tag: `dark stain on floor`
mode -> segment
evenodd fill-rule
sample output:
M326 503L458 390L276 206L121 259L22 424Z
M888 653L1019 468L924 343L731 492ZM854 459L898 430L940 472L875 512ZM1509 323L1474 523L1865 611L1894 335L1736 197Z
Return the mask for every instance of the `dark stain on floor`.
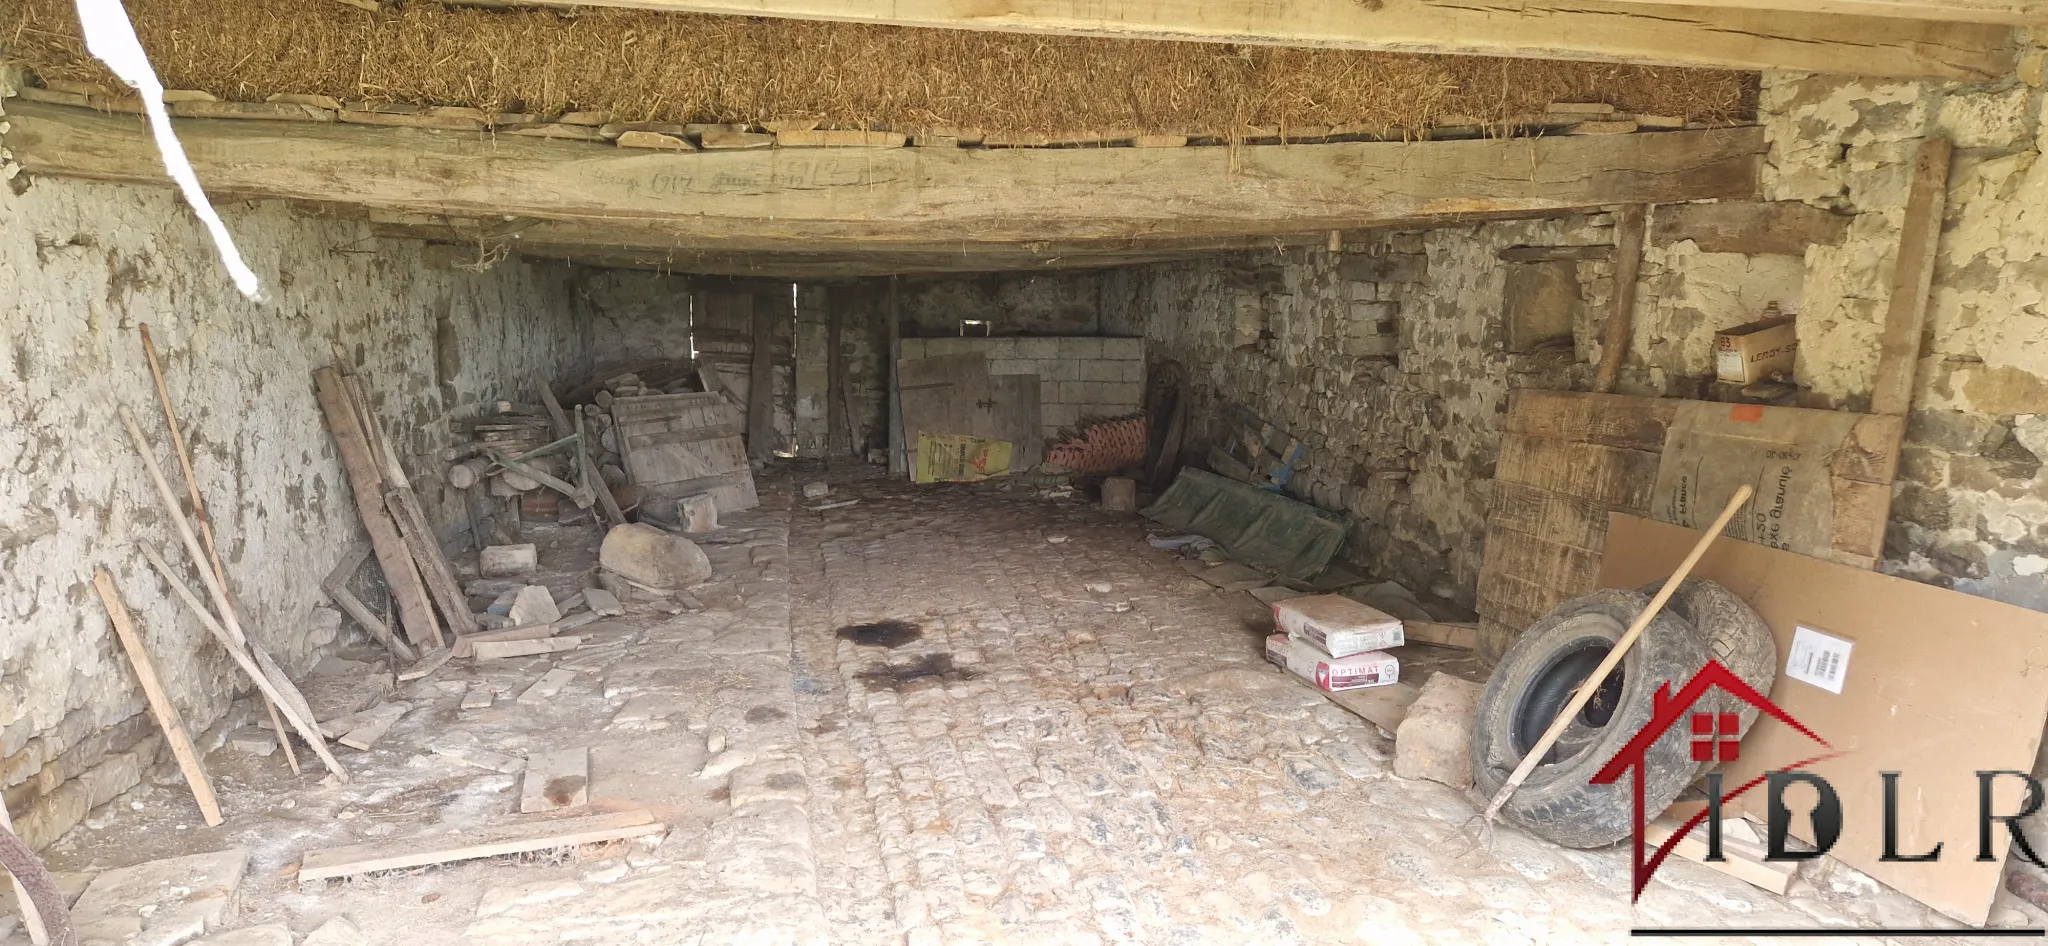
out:
M929 654L910 664L880 666L856 674L856 678L873 687L886 688L899 692L911 692L948 683L975 679L980 674L972 669L956 666L951 654Z
M858 645L895 648L920 639L922 631L918 625L904 621L892 619L870 623L850 625L837 629L836 636L840 639L850 641Z

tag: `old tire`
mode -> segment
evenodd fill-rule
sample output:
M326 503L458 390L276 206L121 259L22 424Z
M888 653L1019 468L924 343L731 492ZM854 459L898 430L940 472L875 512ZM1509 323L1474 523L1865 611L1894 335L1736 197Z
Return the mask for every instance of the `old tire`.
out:
M1501 809L1508 820L1560 845L1576 848L1601 847L1629 837L1634 823L1632 775L1603 786L1589 780L1651 720L1655 692L1666 680L1680 687L1703 667L1711 655L1706 641L1688 621L1667 609L1653 621L1547 756ZM1482 797L1495 795L1526 752L1538 741L1579 684L1594 670L1651 597L1626 590L1604 590L1563 602L1529 628L1504 654L1481 696L1472 744L1474 784ZM1644 803L1651 816L1667 807L1697 774L1685 726L1673 726L1650 746L1644 757Z
M1689 622L1709 646L1710 655L1762 695L1768 696L1775 679L1778 656L1775 641L1767 624L1746 602L1722 585L1707 579L1688 578L1680 584L1664 608ZM1740 734L1745 734L1760 712L1756 706L1716 688L1710 690L1695 707L1698 711L1735 712L1740 716ZM1643 587L1643 594L1654 595L1663 583L1659 582ZM1699 765L1701 773L1712 767L1712 762Z

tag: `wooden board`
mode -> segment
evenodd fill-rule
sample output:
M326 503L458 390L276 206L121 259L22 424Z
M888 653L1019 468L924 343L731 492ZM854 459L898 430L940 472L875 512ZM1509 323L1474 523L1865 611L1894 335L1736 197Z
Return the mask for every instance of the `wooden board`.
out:
M2000 883L2007 850L2003 831L1994 832L1994 860L1977 862L1977 770L2031 771L2048 716L2048 693L2035 676L2036 659L2048 664L2048 614L1779 550L1725 539L1710 547L1693 574L1725 585L1758 611L1777 640L1780 673L1769 694L1774 703L1828 742L1842 756L1806 767L1828 780L1840 797L1845 824L1834 857L1958 920L1978 926L1985 921ZM1665 577L1699 538L1696 532L1634 516L1611 517L1608 550L1597 582L1601 587L1635 587ZM1785 725L1764 717L1744 739L1739 760L1726 766L1730 788L1765 771L1827 752ZM1783 674L1793 635L1800 624L1853 642L1839 695ZM1882 863L1882 771L1900 772L1899 852L1920 853L1944 842L1942 859L1928 863ZM2016 812L2021 792L2016 778L1995 785L1995 811ZM1806 837L1806 818L1794 818L1794 833Z
M987 358L979 352L901 360L898 366L902 419L908 461L914 470L919 433L961 435L1007 441L1013 445L1011 469L1029 469L1043 459L1044 445L1040 424L1039 375L990 375Z
M529 755L523 779L520 806L521 813L533 813L579 807L588 804L588 747L577 748Z
M555 668L548 671L516 699L520 703L535 703L544 702L556 694L575 678L575 671L561 668Z
M494 704L496 692L489 684L478 683L472 685L461 702L460 709L467 710L488 708Z
M476 619L469 609L466 595L442 549L439 538L420 505L417 497L409 485L390 488L386 495L386 506L412 554L428 593L439 607L446 625L453 634L477 631Z
M1780 439L1826 458L1826 532L1807 551L1869 568L1880 556L1903 424L1900 418L1681 400L1526 389L1513 392L1491 494L1485 552L1478 584L1481 655L1494 660L1530 624L1561 601L1594 590L1610 512L1669 518L1684 510L1655 507L1668 448L1693 442L1673 430L1696 431L1703 418L1726 412L1734 429ZM1725 494L1697 496L1691 507L1718 510ZM1817 439L1824 430L1837 431L1824 442Z
M615 431L626 472L645 495L676 497L702 492L710 493L721 515L753 508L759 502L742 433L741 418L723 395L712 392L618 398L612 404Z
M338 739L341 744L363 751L371 749L411 708L410 703L398 702L385 704L358 715L357 723Z
M581 645L581 638L573 636L532 640L483 642L473 645L472 653L475 660L502 659L556 653L572 650Z
M544 623L503 629L458 637L449 650L453 657L470 658L475 656L476 644L491 642L539 640L555 636L560 630L559 623Z
M423 651L443 646L427 590L408 546L386 506L384 480L342 372L332 366L314 371L317 397L349 479L356 504L410 642Z
M140 634L109 572L103 567L96 570L93 584L108 612L111 625L136 674L150 710L158 723L207 825L221 825L223 817L209 779L180 714L164 689Z
M1902 415L1910 408L1915 378L1919 364L1926 313L1943 221L1953 145L1943 137L1924 138L1916 156L1883 329L1879 339L1880 355L1872 390L1871 411L1875 414Z
M632 811L567 818L525 819L513 823L433 837L387 841L310 851L302 859L297 879L301 882L373 872L625 839L663 833L667 828L644 809Z
M1724 829L1722 844L1723 861L1717 862L1708 861L1707 824L1701 823L1673 848L1674 854L1745 881L1774 894L1783 895L1797 869L1798 862L1774 862L1765 860L1766 850L1761 846L1732 836ZM1662 845L1684 823L1668 814L1644 826L1645 845L1651 847Z

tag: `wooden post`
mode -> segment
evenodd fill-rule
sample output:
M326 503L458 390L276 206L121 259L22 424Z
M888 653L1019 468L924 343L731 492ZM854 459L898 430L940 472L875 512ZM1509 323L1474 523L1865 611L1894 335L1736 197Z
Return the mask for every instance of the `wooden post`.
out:
M843 442L841 438L846 425L845 406L842 397L845 373L844 361L842 352L843 326L842 312L828 291L826 297L828 324L827 382L825 395L827 402L827 457L846 455L855 449L849 435Z
M1597 393L1612 393L1631 342L1633 312L1645 230L1646 206L1639 204L1624 205L1616 214L1611 303L1593 389Z
M334 366L314 371L317 397L339 452L362 519L389 587L399 609L400 621L409 640L423 652L444 646L430 599L411 552L386 506L383 478L372 441L364 430L344 375Z
M753 340L749 379L747 445L749 458L760 460L773 455L773 354L774 324L771 314L775 307L761 305L753 293L735 294L750 309Z
M1904 415L1910 408L1946 200L1947 182L1952 154L1952 142L1940 137L1929 137L1921 142L1909 191L1885 322L1880 338L1879 362L1873 385L1870 413Z
M221 825L223 817L207 776L180 715L164 690L142 639L108 571L103 567L96 570L94 586L108 613L112 626L140 681L147 703L160 726L207 825ZM288 735L281 728L278 732L281 743Z
M899 277L893 275L888 278L887 301L884 317L887 325L887 364L886 369L888 408L889 470L891 474L906 474L908 469L899 386L899 362L901 355Z

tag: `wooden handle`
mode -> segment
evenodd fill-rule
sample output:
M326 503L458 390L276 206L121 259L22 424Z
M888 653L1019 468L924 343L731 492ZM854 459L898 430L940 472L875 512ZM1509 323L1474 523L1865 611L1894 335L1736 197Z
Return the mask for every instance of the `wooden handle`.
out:
M1540 740L1522 758L1513 772L1491 800L1484 816L1490 822L1515 791L1533 771L1611 672L1620 662L1728 523L1753 494L1753 488L1745 483L1738 488L1724 509L1648 604L1619 639L1599 666L1577 687L1572 698L1558 714Z

